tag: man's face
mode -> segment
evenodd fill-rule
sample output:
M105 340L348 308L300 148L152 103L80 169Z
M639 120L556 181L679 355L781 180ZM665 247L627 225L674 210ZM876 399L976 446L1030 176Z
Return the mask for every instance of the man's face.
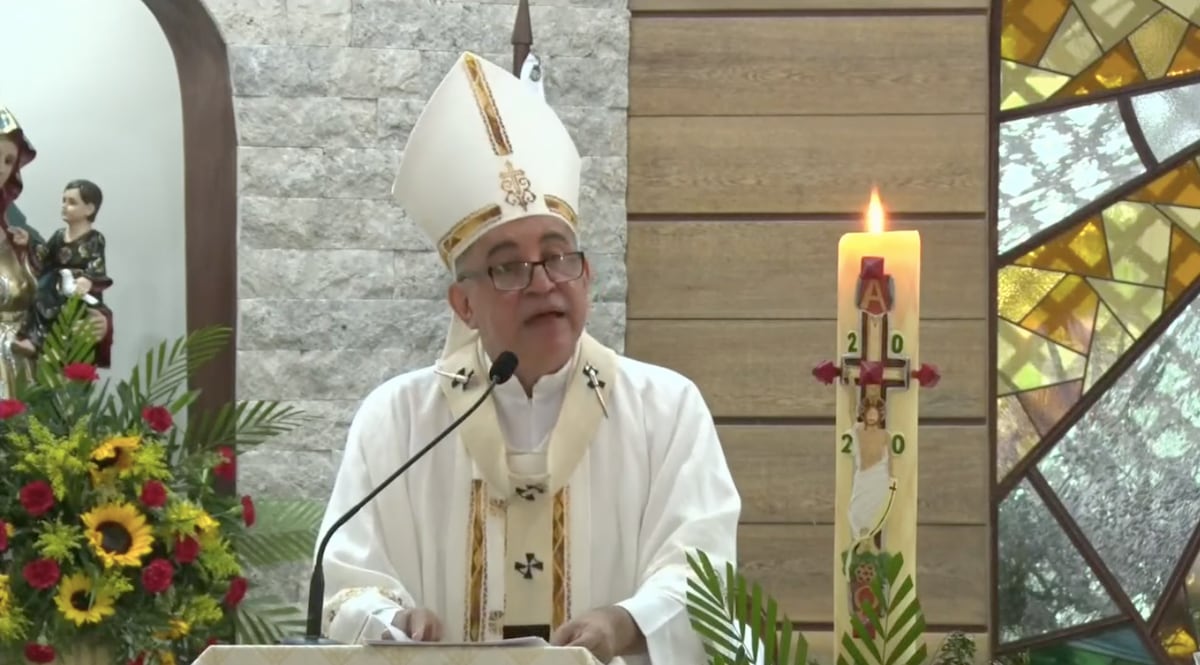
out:
M18 146L8 136L0 136L0 186L7 184L8 180L15 168L19 154Z
M488 232L477 241L462 259L460 278L450 289L450 303L461 318L480 333L485 350L493 359L506 350L518 354L518 375L527 381L557 371L569 360L585 325L589 307L590 268L583 259L572 256L576 249L571 231L562 220L549 216L537 216L510 222ZM543 260L547 264L530 266Z

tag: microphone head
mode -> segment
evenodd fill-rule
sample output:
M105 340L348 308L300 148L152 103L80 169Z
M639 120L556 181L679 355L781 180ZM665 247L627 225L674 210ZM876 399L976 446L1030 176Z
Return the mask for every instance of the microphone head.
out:
M517 355L509 351L503 351L493 363L489 371L489 379L493 381L498 385L504 383L512 377L518 365L518 360Z

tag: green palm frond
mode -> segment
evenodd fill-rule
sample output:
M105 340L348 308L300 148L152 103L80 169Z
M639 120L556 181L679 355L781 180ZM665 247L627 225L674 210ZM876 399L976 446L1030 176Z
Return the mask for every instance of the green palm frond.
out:
M128 380L118 383L115 390L116 395L110 396L104 407L107 415L121 422L133 422L141 415L130 410L138 404L154 404L165 405L175 414L196 400L199 391L185 391L181 397L177 395L199 368L212 360L229 345L232 331L229 327L211 326L193 331L169 344L165 341L147 351L141 364L134 367Z
M284 564L306 562L310 559L323 513L323 503L305 499L264 499L255 501L257 518L253 527L240 534L233 544L240 560L250 568L265 569ZM306 627L306 616L301 603L289 603L268 594L246 599L239 607L234 623L238 644L276 644L283 637L302 633Z
M928 659L927 647L922 639L926 626L924 617L911 575L900 578L904 563L903 556L899 554L881 554L878 558L882 572L871 580L870 587L877 604L867 601L862 605L865 622L856 615L851 616L853 635L848 633L841 635L841 645L850 659L839 655L838 665L920 665Z
M298 409L275 402L246 401L230 404L225 404L215 411L197 414L189 420L187 431L183 438L183 448L185 452L191 453L221 445L236 446L242 451L265 441L274 436L288 432L308 422L310 418Z
M284 636L302 634L306 627L306 619L304 611L298 603L288 603L269 596L262 596L245 600L239 607L234 621L238 644L277 644Z
M243 533L233 545L244 564L255 568L264 568L307 560L312 555L317 534L324 512L324 505L318 501L306 500L258 499L256 503L257 520L253 528Z
M37 378L39 383L47 387L57 387L63 384L62 368L69 364L78 362L91 363L94 357L96 339L88 323L88 309L80 296L72 296L65 301L43 342L43 346L37 365Z
M808 645L802 634L793 630L791 619L781 612L776 600L764 591L758 583L750 584L735 569L732 563L726 563L723 574L716 571L705 551L687 554L687 560L693 574L688 580L687 607L692 627L701 638L710 665L752 665L760 660L768 665L808 665Z

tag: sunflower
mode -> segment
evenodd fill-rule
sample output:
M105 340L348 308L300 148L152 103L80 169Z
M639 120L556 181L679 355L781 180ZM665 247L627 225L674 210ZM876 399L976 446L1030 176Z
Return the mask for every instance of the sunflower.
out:
M68 620L73 622L77 627L86 624L94 624L115 613L115 600L111 595L95 590L89 577L79 572L65 578L60 584L58 593L55 598L55 602L61 614Z
M131 468L134 462L134 454L140 446L141 442L140 438L135 436L110 438L99 445L90 455L91 464L89 472L94 484L99 485L106 481L111 480L113 476Z
M140 559L150 552L153 541L152 532L144 516L132 505L126 503L102 504L82 516L88 540L96 554L107 568L114 566L141 566Z

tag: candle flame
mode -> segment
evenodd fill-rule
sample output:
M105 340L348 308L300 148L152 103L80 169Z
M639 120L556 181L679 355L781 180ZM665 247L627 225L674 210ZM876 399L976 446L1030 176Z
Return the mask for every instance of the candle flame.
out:
M867 229L869 233L883 233L885 229L885 213L879 196L878 189L873 187L866 215Z

